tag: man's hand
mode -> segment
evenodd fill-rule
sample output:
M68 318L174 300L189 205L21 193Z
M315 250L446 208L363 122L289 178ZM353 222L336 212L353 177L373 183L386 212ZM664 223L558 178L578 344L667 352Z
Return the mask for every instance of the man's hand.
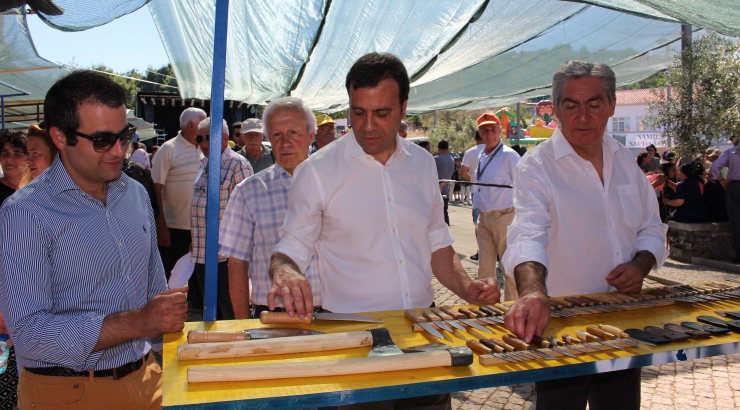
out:
M530 343L533 336L541 336L549 320L550 308L546 287L547 268L539 262L529 261L517 265L514 270L514 274L520 299L516 301L506 314L504 320L506 327L525 342Z
M506 327L518 337L525 341L526 343L530 343L534 335L541 336L548 323L550 314L550 305L546 294L539 292L534 292L523 296L512 305L509 311L505 315L504 320Z
M639 251L633 260L619 265L610 272L605 279L609 285L614 286L621 293L636 293L640 291L643 283L643 279L647 276L650 270L655 266L656 262L655 258L650 251Z
M465 300L471 303L499 303L501 295L497 281L493 278L486 278L482 280L475 280L470 283L466 290Z
M171 244L170 232L166 224L163 220L163 217L160 213L160 217L158 217L156 223L157 235L157 239L158 245L165 247L169 247Z
M313 310L313 298L309 282L307 278L299 272L299 268L291 258L286 255L278 253L274 253L272 257L270 268L270 275L273 281L273 285L268 295L268 306L270 310L275 310L275 296L281 296L283 301L284 307L289 316L293 316L296 314L302 319L306 317L311 317Z
M186 297L187 287L166 290L160 293L153 298L137 312L140 320L141 328L146 337L152 338L160 336L164 333L179 332L184 328L184 323L187 318L187 299Z

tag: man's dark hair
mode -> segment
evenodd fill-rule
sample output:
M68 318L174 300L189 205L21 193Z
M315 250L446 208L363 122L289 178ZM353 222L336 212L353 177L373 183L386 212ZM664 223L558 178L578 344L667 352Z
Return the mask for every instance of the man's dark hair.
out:
M410 82L406 69L401 60L392 54L388 53L379 53L373 52L363 56L354 63L347 75L345 86L349 95L350 87L354 90L361 88L374 88L383 80L390 78L394 80L399 86L399 98L401 104L408 99L410 87Z
M84 104L101 104L111 108L117 108L126 104L126 94L123 88L107 76L90 70L77 70L59 80L48 90L44 104L44 116L47 129L57 127L65 134L68 146L76 146L77 138L73 132L80 127L79 108Z
M240 128L239 129L242 127L242 122L236 122L232 125L232 129Z
M437 146L438 150L449 150L449 145L448 141L444 140L440 140Z
M0 133L0 151L4 148L5 144L9 144L13 147L22 149L23 153L27 155L27 135L25 129L9 129Z
M482 137L480 135L478 131L476 131L474 136L474 140L478 141L482 141Z
M423 148L429 148L430 146L430 142L425 140L418 142L418 146L419 146Z
M651 148L655 151L657 151L657 149L655 145L653 144L651 144L645 147L646 151L647 151L647 149Z

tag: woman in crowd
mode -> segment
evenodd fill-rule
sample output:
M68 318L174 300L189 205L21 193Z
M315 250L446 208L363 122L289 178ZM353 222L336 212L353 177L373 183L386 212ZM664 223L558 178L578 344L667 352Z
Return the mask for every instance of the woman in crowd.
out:
M640 168L643 172L643 173L647 173L648 171L648 164L650 161L650 159L647 152L643 152L638 155L637 159L637 163Z
M703 184L698 177L701 171L697 169L697 165L693 163L684 165L679 168L678 175L680 181L677 186L673 199L663 198L663 204L677 208L670 214L670 220L681 222L706 222L707 216L702 195L703 193Z
M29 182L37 177L48 168L50 167L58 151L57 147L53 143L47 132L43 127L43 122L36 124L32 124L27 131L27 148L28 154L26 161L28 169L23 178L20 186L24 186Z
M21 181L28 168L26 163L27 151L27 139L25 130L12 129L4 131L0 136L0 163L2 166L4 174L0 181L0 205L19 188Z

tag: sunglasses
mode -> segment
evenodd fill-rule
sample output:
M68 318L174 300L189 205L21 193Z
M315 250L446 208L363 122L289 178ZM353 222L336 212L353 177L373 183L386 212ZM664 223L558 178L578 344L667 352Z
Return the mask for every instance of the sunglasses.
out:
M334 125L322 125L324 126L319 126L318 128L325 132L331 131L336 129Z
M113 133L105 131L101 132L97 132L92 135L88 135L77 131L72 132L75 135L87 139L93 142L93 148L96 152L103 153L108 151L113 148L117 140L121 140L121 146L124 147L128 146L132 141L137 130L136 126L129 123L123 130L118 133Z
M203 136L201 135L197 135L195 139L198 144L202 143L204 140L209 142L210 140L210 136L208 135Z

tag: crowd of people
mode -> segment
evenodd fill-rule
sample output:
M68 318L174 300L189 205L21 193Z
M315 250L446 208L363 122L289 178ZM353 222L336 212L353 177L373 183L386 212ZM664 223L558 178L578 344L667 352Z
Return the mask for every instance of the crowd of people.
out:
M507 299L515 301L505 319L507 328L527 342L544 331L551 311L547 297L613 291L638 292L648 271L659 268L667 257L665 216L675 219L695 218L710 182L700 178L691 163L676 169L670 159L655 161L655 147L635 162L631 153L603 132L615 106L616 77L608 66L572 60L559 68L553 79L554 110L561 123L551 138L528 152L504 145L500 120L493 112L479 116L473 146L457 159L443 140L432 157L429 147L405 139L409 78L402 61L390 54L369 53L355 62L345 78L353 130L337 140L335 122L326 114L315 115L298 97L281 97L270 102L260 118L222 126L219 152L210 152L211 117L196 107L182 111L179 133L149 157L136 140L136 128L126 121L125 90L104 75L79 69L58 81L48 92L44 106L45 121L24 131L7 131L1 136L0 223L0 308L23 377L10 368L2 383L16 383L20 408L60 406L67 408L160 408L162 390L161 369L151 353L162 350L162 333L182 331L188 310L201 308L205 271L205 226L209 159L220 157L217 319L253 319L264 311L281 311L304 318L321 311L344 313L433 307L432 276L471 304L499 302L502 286ZM634 369L537 383L537 409L574 407L639 409L640 371ZM469 187L479 251L478 278L467 275L453 246L447 209L456 189L444 181L460 179L460 200ZM709 156L711 176L734 198L738 193L737 150ZM383 406L450 409L449 393L396 400ZM177 261L189 254L195 269L186 287L169 288L167 281ZM730 165L729 175L720 177L722 167Z

